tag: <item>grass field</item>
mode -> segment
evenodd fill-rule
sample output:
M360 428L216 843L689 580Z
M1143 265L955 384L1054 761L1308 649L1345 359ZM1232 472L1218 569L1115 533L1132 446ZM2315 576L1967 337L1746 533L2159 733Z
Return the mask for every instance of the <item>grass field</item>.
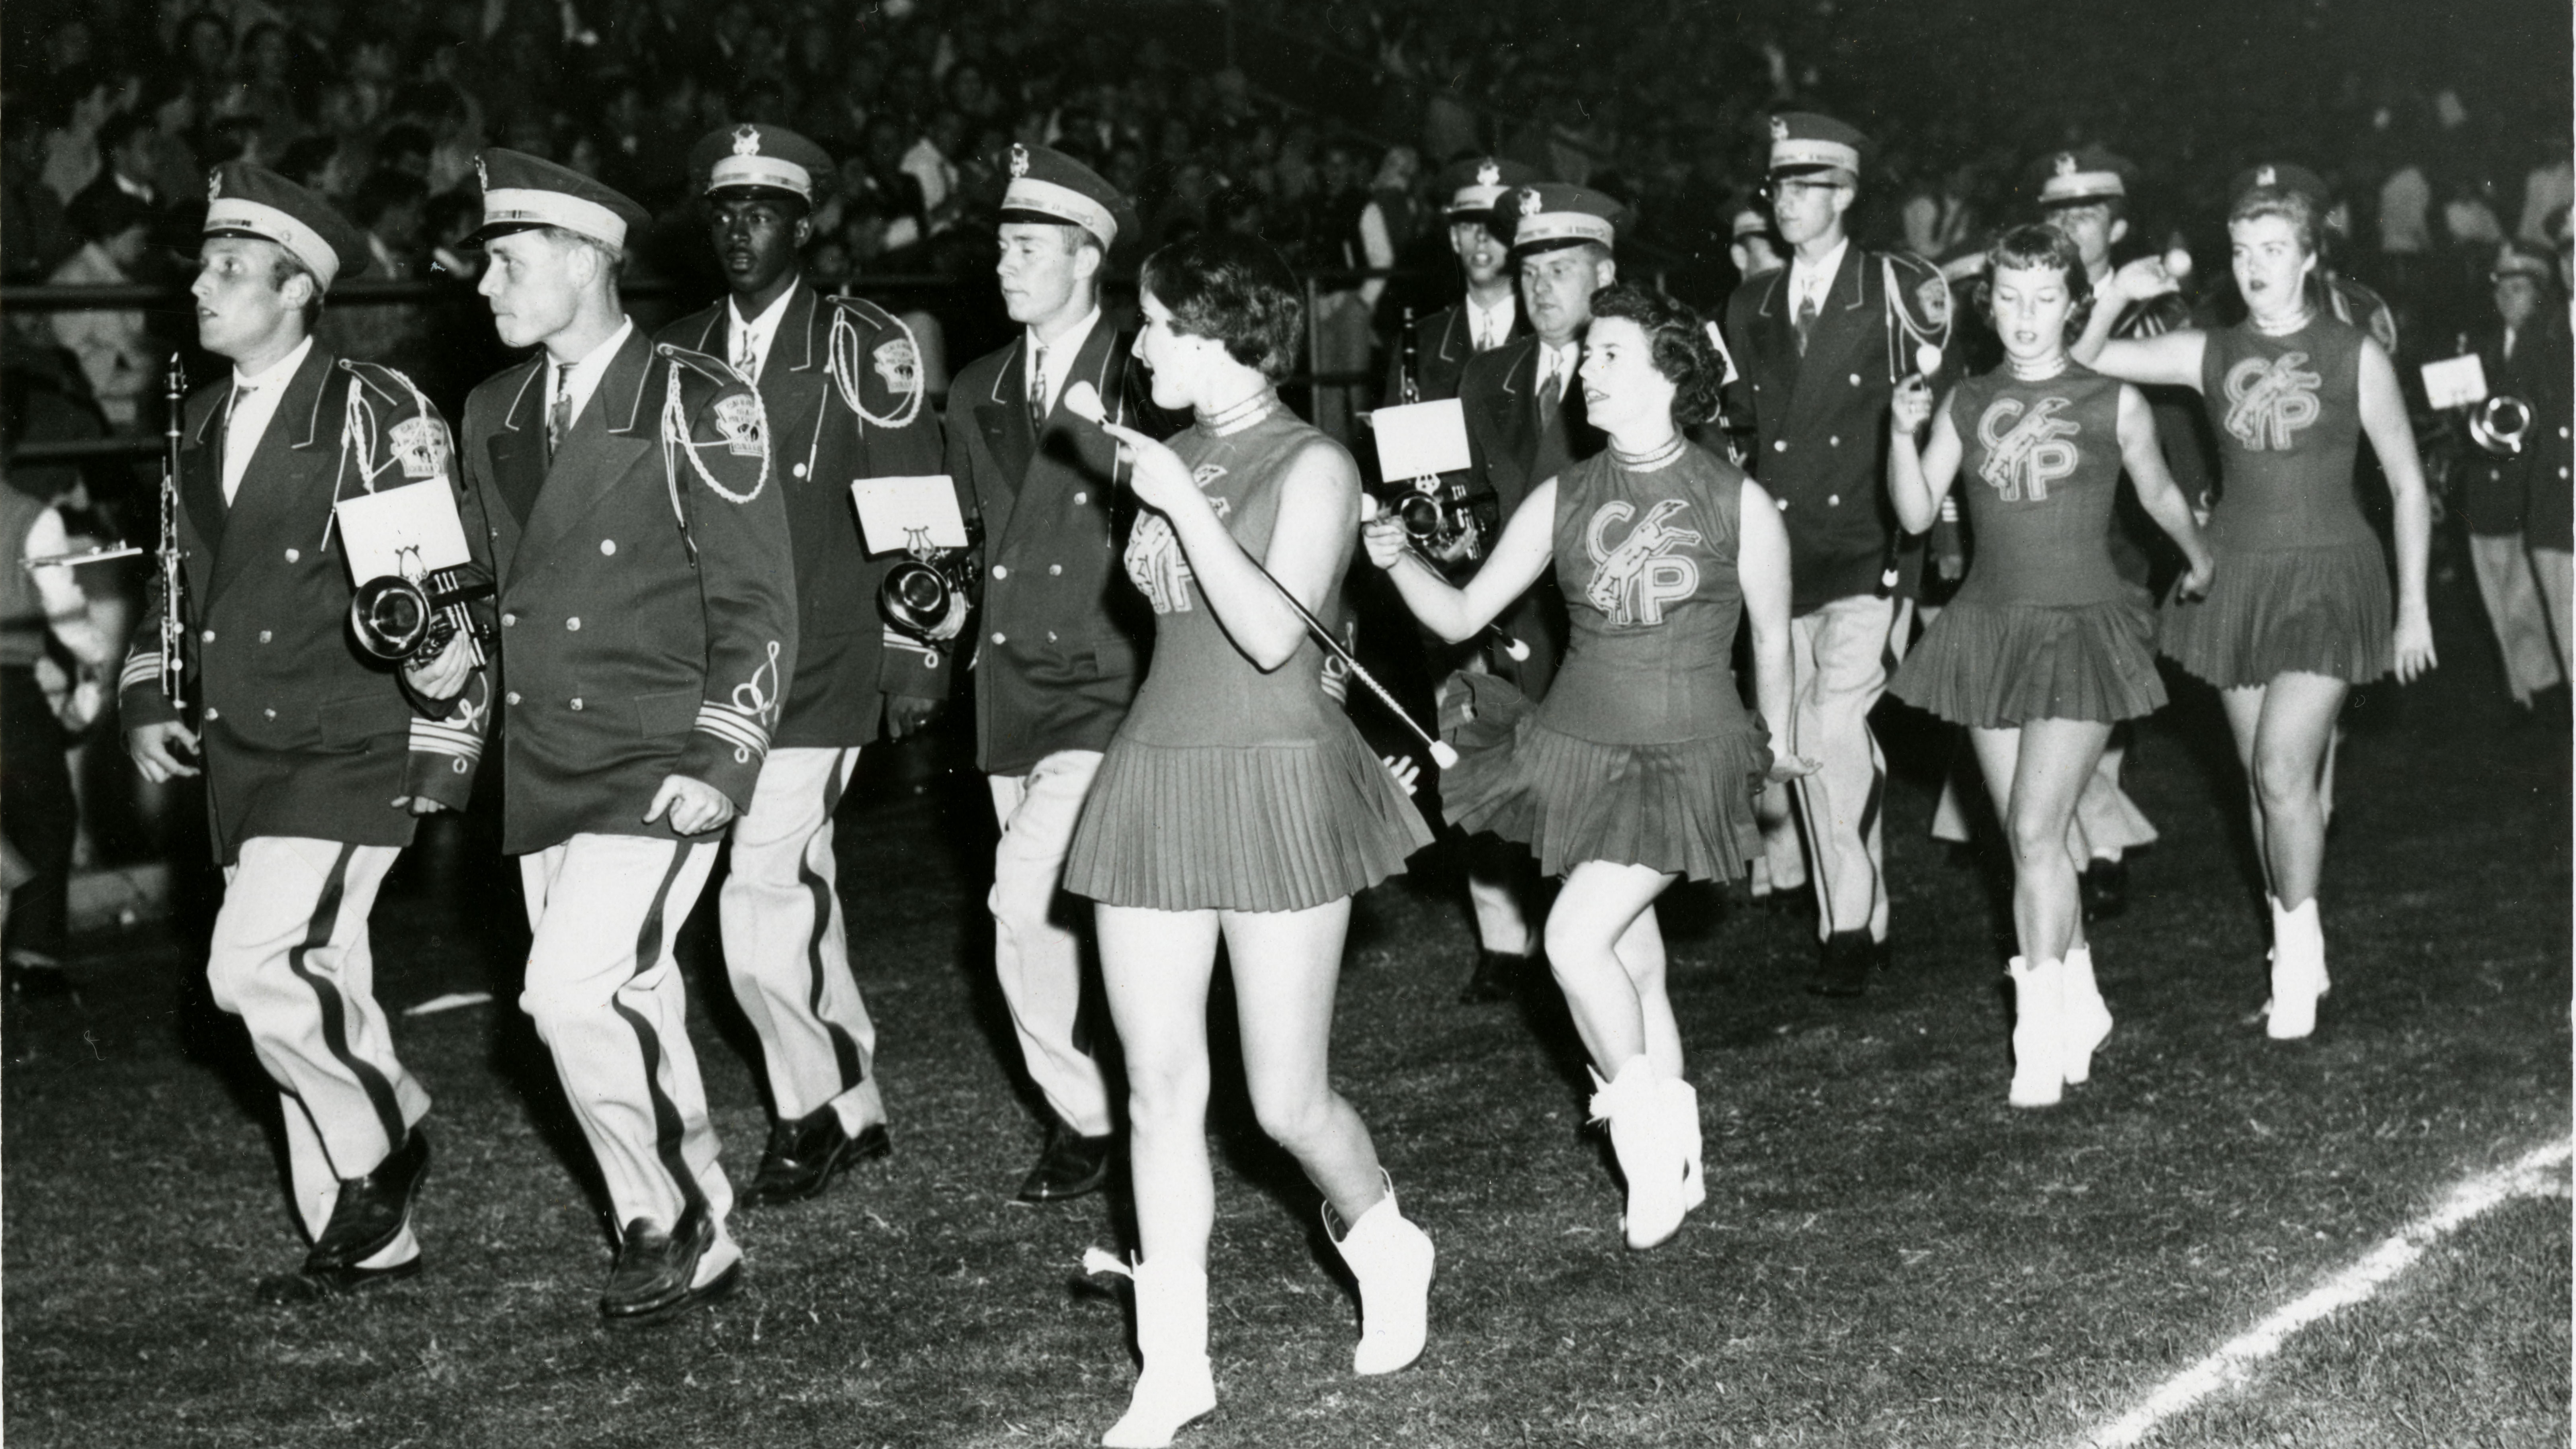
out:
M1540 986L1516 1010L1453 1005L1470 946L1453 894L1426 876L1368 896L1342 991L1336 1072L1441 1255L1430 1353L1413 1373L1366 1383L1347 1374L1355 1308L1322 1249L1310 1190L1252 1128L1239 1094L1221 1100L1214 1336L1221 1407L1184 1445L2035 1445L2072 1443L2426 1210L2453 1181L2563 1136L2570 1126L2568 740L2506 730L2471 602L2448 592L2437 682L2358 713L2323 899L2336 985L2311 1043L2262 1038L2262 924L2209 698L2186 692L2132 754L2132 789L2165 838L2136 861L2133 909L2094 933L2103 986L2119 1022L2089 1085L2049 1112L2008 1110L2004 1004L1990 884L1924 840L1940 746L1918 729L1891 730L1901 769L1889 806L1897 965L1853 1005L1803 995L1810 928L1692 891L1670 901L1676 1001L1708 1125L1709 1203L1664 1250L1624 1252L1604 1145L1583 1129L1580 1063L1554 994ZM174 932L92 942L82 999L6 1013L5 1434L12 1446L315 1445L899 1446L1089 1444L1120 1410L1132 1375L1119 1302L1075 1282L1082 1248L1117 1241L1111 1203L1032 1211L1005 1203L1037 1140L981 953L981 789L956 776L859 792L844 815L845 877L897 1150L805 1207L739 1215L751 1276L740 1300L662 1331L609 1335L593 1309L609 1252L576 1137L513 993L516 898L484 877L407 864L377 922L382 996L397 1009L452 990L493 990L500 1004L401 1022L405 1057L438 1099L422 1226L432 1271L383 1295L302 1315L252 1306L249 1285L299 1254L276 1184L264 1091L234 1026L206 1009ZM2563 1446L2569 1440L2569 1208L2564 1194L2514 1200L2437 1245L2378 1298L2309 1327L2252 1378L2169 1421L2151 1444ZM745 1037L726 1017L710 952L692 979L700 1056L738 1183L757 1159L764 1121Z

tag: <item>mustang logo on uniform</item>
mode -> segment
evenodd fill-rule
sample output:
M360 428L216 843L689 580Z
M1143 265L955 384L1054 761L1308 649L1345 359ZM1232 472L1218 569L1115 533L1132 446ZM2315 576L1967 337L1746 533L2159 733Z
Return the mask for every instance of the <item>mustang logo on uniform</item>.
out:
M2260 358L2245 358L2229 370L2223 383L2230 406L2224 422L2227 430L2243 447L2255 451L2289 451L2295 444L2295 433L2317 422L2321 410L2317 392L2324 380L2319 373L2302 370L2309 358L2305 351L2289 351L2268 363Z
M1704 536L1698 531L1670 526L1669 520L1689 506L1685 499L1665 499L1656 503L1615 548L1604 542L1607 528L1635 516L1635 507L1624 499L1607 502L1595 511L1586 529L1586 549L1595 566L1585 598L1616 627L1661 625L1665 606L1697 593L1701 577L1695 559L1673 556L1674 549L1701 544Z
M2077 470L2077 446L2068 440L2080 436L2081 425L2058 415L2072 403L2065 396L2043 396L2025 412L2023 401L2010 396L1994 399L1977 422L1977 436L1988 452L1979 470L1980 478L1997 489L2001 502L2046 500L2049 484L2070 477Z

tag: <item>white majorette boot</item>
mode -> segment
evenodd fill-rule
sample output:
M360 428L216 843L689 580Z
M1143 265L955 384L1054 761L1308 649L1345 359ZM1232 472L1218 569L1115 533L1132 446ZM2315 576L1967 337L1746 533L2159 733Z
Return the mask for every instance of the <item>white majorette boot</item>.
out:
M1699 1208L1705 1201L1703 1174L1703 1139L1696 1089L1684 1078L1665 1079L1662 1088L1666 1109L1671 1115L1670 1125L1683 1156L1682 1203L1685 1212Z
M2090 1061L2095 1051L2111 1032L2114 1022L2096 982L2089 943L2071 948L2062 965L2062 1000L2064 1033L2061 1043L2061 1076L2067 1085L2081 1085L2089 1080Z
M1434 1273L1435 1250L1430 1238L1401 1214L1389 1177L1386 1196L1361 1216L1334 1244L1359 1284L1363 1332L1354 1353L1353 1372L1362 1375L1388 1374L1409 1367L1422 1353L1427 1335L1427 1293ZM1322 1208L1328 1238L1336 1222L1329 1203Z
M1682 1143L1677 1141L1663 1083L1646 1057L1639 1055L1622 1064L1615 1078L1605 1084L1596 1071L1591 1075L1597 1089L1589 1102L1592 1119L1607 1123L1618 1164L1628 1186L1623 1223L1628 1247L1641 1250L1661 1245L1676 1233L1685 1211L1683 1185L1685 1166Z
M2271 968L2271 999L2267 1013L2266 1035L2277 1040L2301 1039L2313 1034L2317 999L2325 989L2324 946L2316 899L2313 895L2293 910L2273 904L2274 947Z
M2015 994L2015 1024L2010 1038L2015 1065L2007 1097L2013 1107L2043 1107L2061 1102L2064 1082L2060 1042L2063 1035L2063 965L2055 960L2028 964L2023 957L2013 957L2008 967Z
M1125 1415L1101 1437L1106 1449L1165 1449L1180 1428L1214 1410L1215 1394L1207 1346L1208 1303L1206 1274L1201 1269L1152 1261L1124 1264L1096 1247L1085 1251L1083 1262L1086 1273L1116 1273L1131 1278L1134 1292L1137 1344L1144 1363Z

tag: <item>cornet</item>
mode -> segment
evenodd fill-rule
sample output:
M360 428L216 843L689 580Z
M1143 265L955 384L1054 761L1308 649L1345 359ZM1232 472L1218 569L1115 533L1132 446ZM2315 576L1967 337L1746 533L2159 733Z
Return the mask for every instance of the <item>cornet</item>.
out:
M360 647L375 658L407 663L425 661L438 655L454 637L462 633L477 668L488 662L488 629L474 621L467 604L494 595L494 585L466 565L427 571L420 566L417 549L402 549L403 571L370 580L356 589L350 605L350 627Z
M2518 456L2534 419L2534 410L2528 401L2509 395L2495 394L2469 409L2467 423L2472 440L2484 451L2497 456Z

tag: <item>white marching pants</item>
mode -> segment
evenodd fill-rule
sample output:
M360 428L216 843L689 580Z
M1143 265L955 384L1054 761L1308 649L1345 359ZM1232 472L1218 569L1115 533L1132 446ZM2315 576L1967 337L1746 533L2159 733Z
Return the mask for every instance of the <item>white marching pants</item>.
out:
M854 748L773 748L761 769L750 808L731 826L731 870L719 891L719 912L727 973L736 999L760 1040L765 1072L780 1121L797 1122L827 1105L833 1107L849 1135L887 1120L875 1072L875 1033L849 962L844 909L838 896L833 818L861 752Z
M2561 683L2561 668L2548 610L2521 533L2502 535L2470 535L2468 540L2478 588L2500 649L2509 693L2517 704L2529 705L2534 694Z
M2534 547L2528 552L2536 584L2542 595L2563 678L2576 684L2576 661L2570 658L2571 633L2576 633L2576 603L2576 555L2563 550Z
M988 905L994 921L996 971L1031 1077L1065 1126L1085 1136L1105 1135L1113 1129L1108 1090L1097 1061L1075 1039L1082 984L1080 939L1071 927L1060 884L1071 837L1103 755L1096 751L1066 750L1042 757L1026 776L988 776L1000 832Z
M1817 771L1791 783L1791 794L1802 821L1810 861L1809 880L1817 896L1819 936L1866 929L1873 940L1886 939L1890 902L1884 878L1881 819L1886 777L1885 761L1867 720L1901 657L1913 604L1867 594L1834 600L1791 621L1792 698L1788 745L1796 755L1820 762Z
M687 1207L703 1204L715 1225L720 1246L701 1263L702 1278L734 1257L724 1225L732 1203L686 1022L685 988L671 949L711 870L716 848L711 842L586 833L519 859L532 934L521 1005L550 1049L558 1074L603 1176L619 1231L640 1217L669 1230Z
M429 1111L430 1097L397 1060L388 1017L374 997L368 915L400 848L291 837L255 837L242 843L236 863L225 870L227 888L212 931L207 975L214 1003L242 1019L261 1063L281 1092L293 1206L308 1236L318 1238L328 1223L340 1181L372 1171Z

